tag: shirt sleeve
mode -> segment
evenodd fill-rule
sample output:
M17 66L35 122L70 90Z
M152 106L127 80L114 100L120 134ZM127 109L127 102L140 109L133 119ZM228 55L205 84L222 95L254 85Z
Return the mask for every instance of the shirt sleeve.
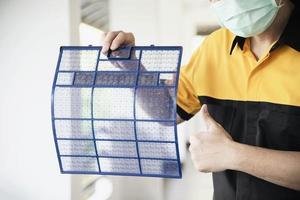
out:
M180 72L178 85L177 100L177 114L184 120L188 120L196 114L200 110L201 106L197 93L196 88L199 83L197 80L197 73L199 73L199 68L203 67L201 63L205 63L199 61L207 58L204 53L207 49L208 38L206 38L201 45L201 46L196 49L192 56L187 64L181 67Z

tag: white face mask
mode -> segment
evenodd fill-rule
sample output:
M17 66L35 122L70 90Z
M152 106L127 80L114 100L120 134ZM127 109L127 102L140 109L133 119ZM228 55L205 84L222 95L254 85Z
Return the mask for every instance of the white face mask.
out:
M279 9L282 5L281 2L279 6L277 5L276 0L221 0L211 4L216 13L222 25L227 28L236 35L243 37L251 37L259 34L263 32L271 25L275 18L277 14Z

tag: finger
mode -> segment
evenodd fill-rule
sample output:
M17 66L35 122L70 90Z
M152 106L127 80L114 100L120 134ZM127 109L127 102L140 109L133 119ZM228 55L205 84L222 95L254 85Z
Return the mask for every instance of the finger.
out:
M134 46L135 44L135 38L133 33L131 32L130 32L126 33L126 35L125 44L128 45Z
M194 133L190 135L189 138L190 141L194 141L198 140L199 136L200 137L198 133L196 133L198 134Z
M205 104L203 105L202 106L200 111L201 115L201 116L203 119L208 129L211 126L217 126L218 124L211 116L208 111L207 105Z
M195 144L195 146L199 144L202 136L200 135L202 134L196 133L198 134L194 134L190 135L189 142L190 142L190 146L194 146Z
M203 117L207 117L208 111L207 105L205 104L204 103L201 107L200 112L201 113Z
M107 53L110 48L113 41L121 31L112 31L114 32L109 32L107 33L105 38L103 42L103 44L102 53L107 54Z
M111 50L115 50L120 47L122 46L126 46L130 44L131 44L132 36L133 35L129 33L125 33L121 31L113 41L110 47Z

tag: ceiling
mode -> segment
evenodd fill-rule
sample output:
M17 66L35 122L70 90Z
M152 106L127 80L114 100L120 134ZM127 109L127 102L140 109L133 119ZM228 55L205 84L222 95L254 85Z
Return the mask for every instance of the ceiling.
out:
M81 0L81 20L82 22L99 29L103 31L108 31L109 27L109 5L108 0Z

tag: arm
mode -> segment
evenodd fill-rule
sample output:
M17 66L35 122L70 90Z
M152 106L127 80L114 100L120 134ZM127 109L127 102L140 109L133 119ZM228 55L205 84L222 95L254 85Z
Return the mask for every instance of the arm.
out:
M200 117L205 126L205 130L191 136L190 141L190 150L192 159L195 166L200 172L212 172L223 171L228 169L240 171L244 172L265 180L281 186L300 191L300 152L280 151L257 147L238 143L232 140L231 136L210 116L207 110L207 106L203 105L200 111Z
M273 150L257 147L246 145L244 144L234 143L232 147L235 153L235 155L230 168L236 170L244 172L260 178L273 183L279 185L292 189L300 191L300 152L282 151Z
M153 90L145 92L140 90L137 94L137 101L147 113L151 116L158 116L157 112L162 110L166 110L166 112L164 113L159 112L159 116L166 119L171 118L170 116L172 113L165 109L163 104L159 104L158 102L168 102L169 104L173 104L173 100L170 95L168 89L165 89L165 91L159 91ZM122 31L116 31L112 32L108 32L103 42L103 47L102 52L103 54L107 54L109 50L115 50L120 47L123 46L129 46L127 45L134 46L135 44L135 39L133 34L131 33L126 33ZM152 102L154 101L156 106L157 105L162 107L161 108L159 107L155 109L152 108L151 102L148 102L150 98ZM181 123L183 120L177 115L176 119L177 123Z
M163 89L165 90L158 90L154 89L146 90L140 90L140 91L136 93L137 101L138 103L141 107L148 115L154 117L154 118L169 119L173 119L172 115L173 113L171 109L166 109L166 106L172 108L174 103L172 98L167 88ZM155 109L153 109L153 104L155 107ZM164 102L165 103L160 103L160 102Z

